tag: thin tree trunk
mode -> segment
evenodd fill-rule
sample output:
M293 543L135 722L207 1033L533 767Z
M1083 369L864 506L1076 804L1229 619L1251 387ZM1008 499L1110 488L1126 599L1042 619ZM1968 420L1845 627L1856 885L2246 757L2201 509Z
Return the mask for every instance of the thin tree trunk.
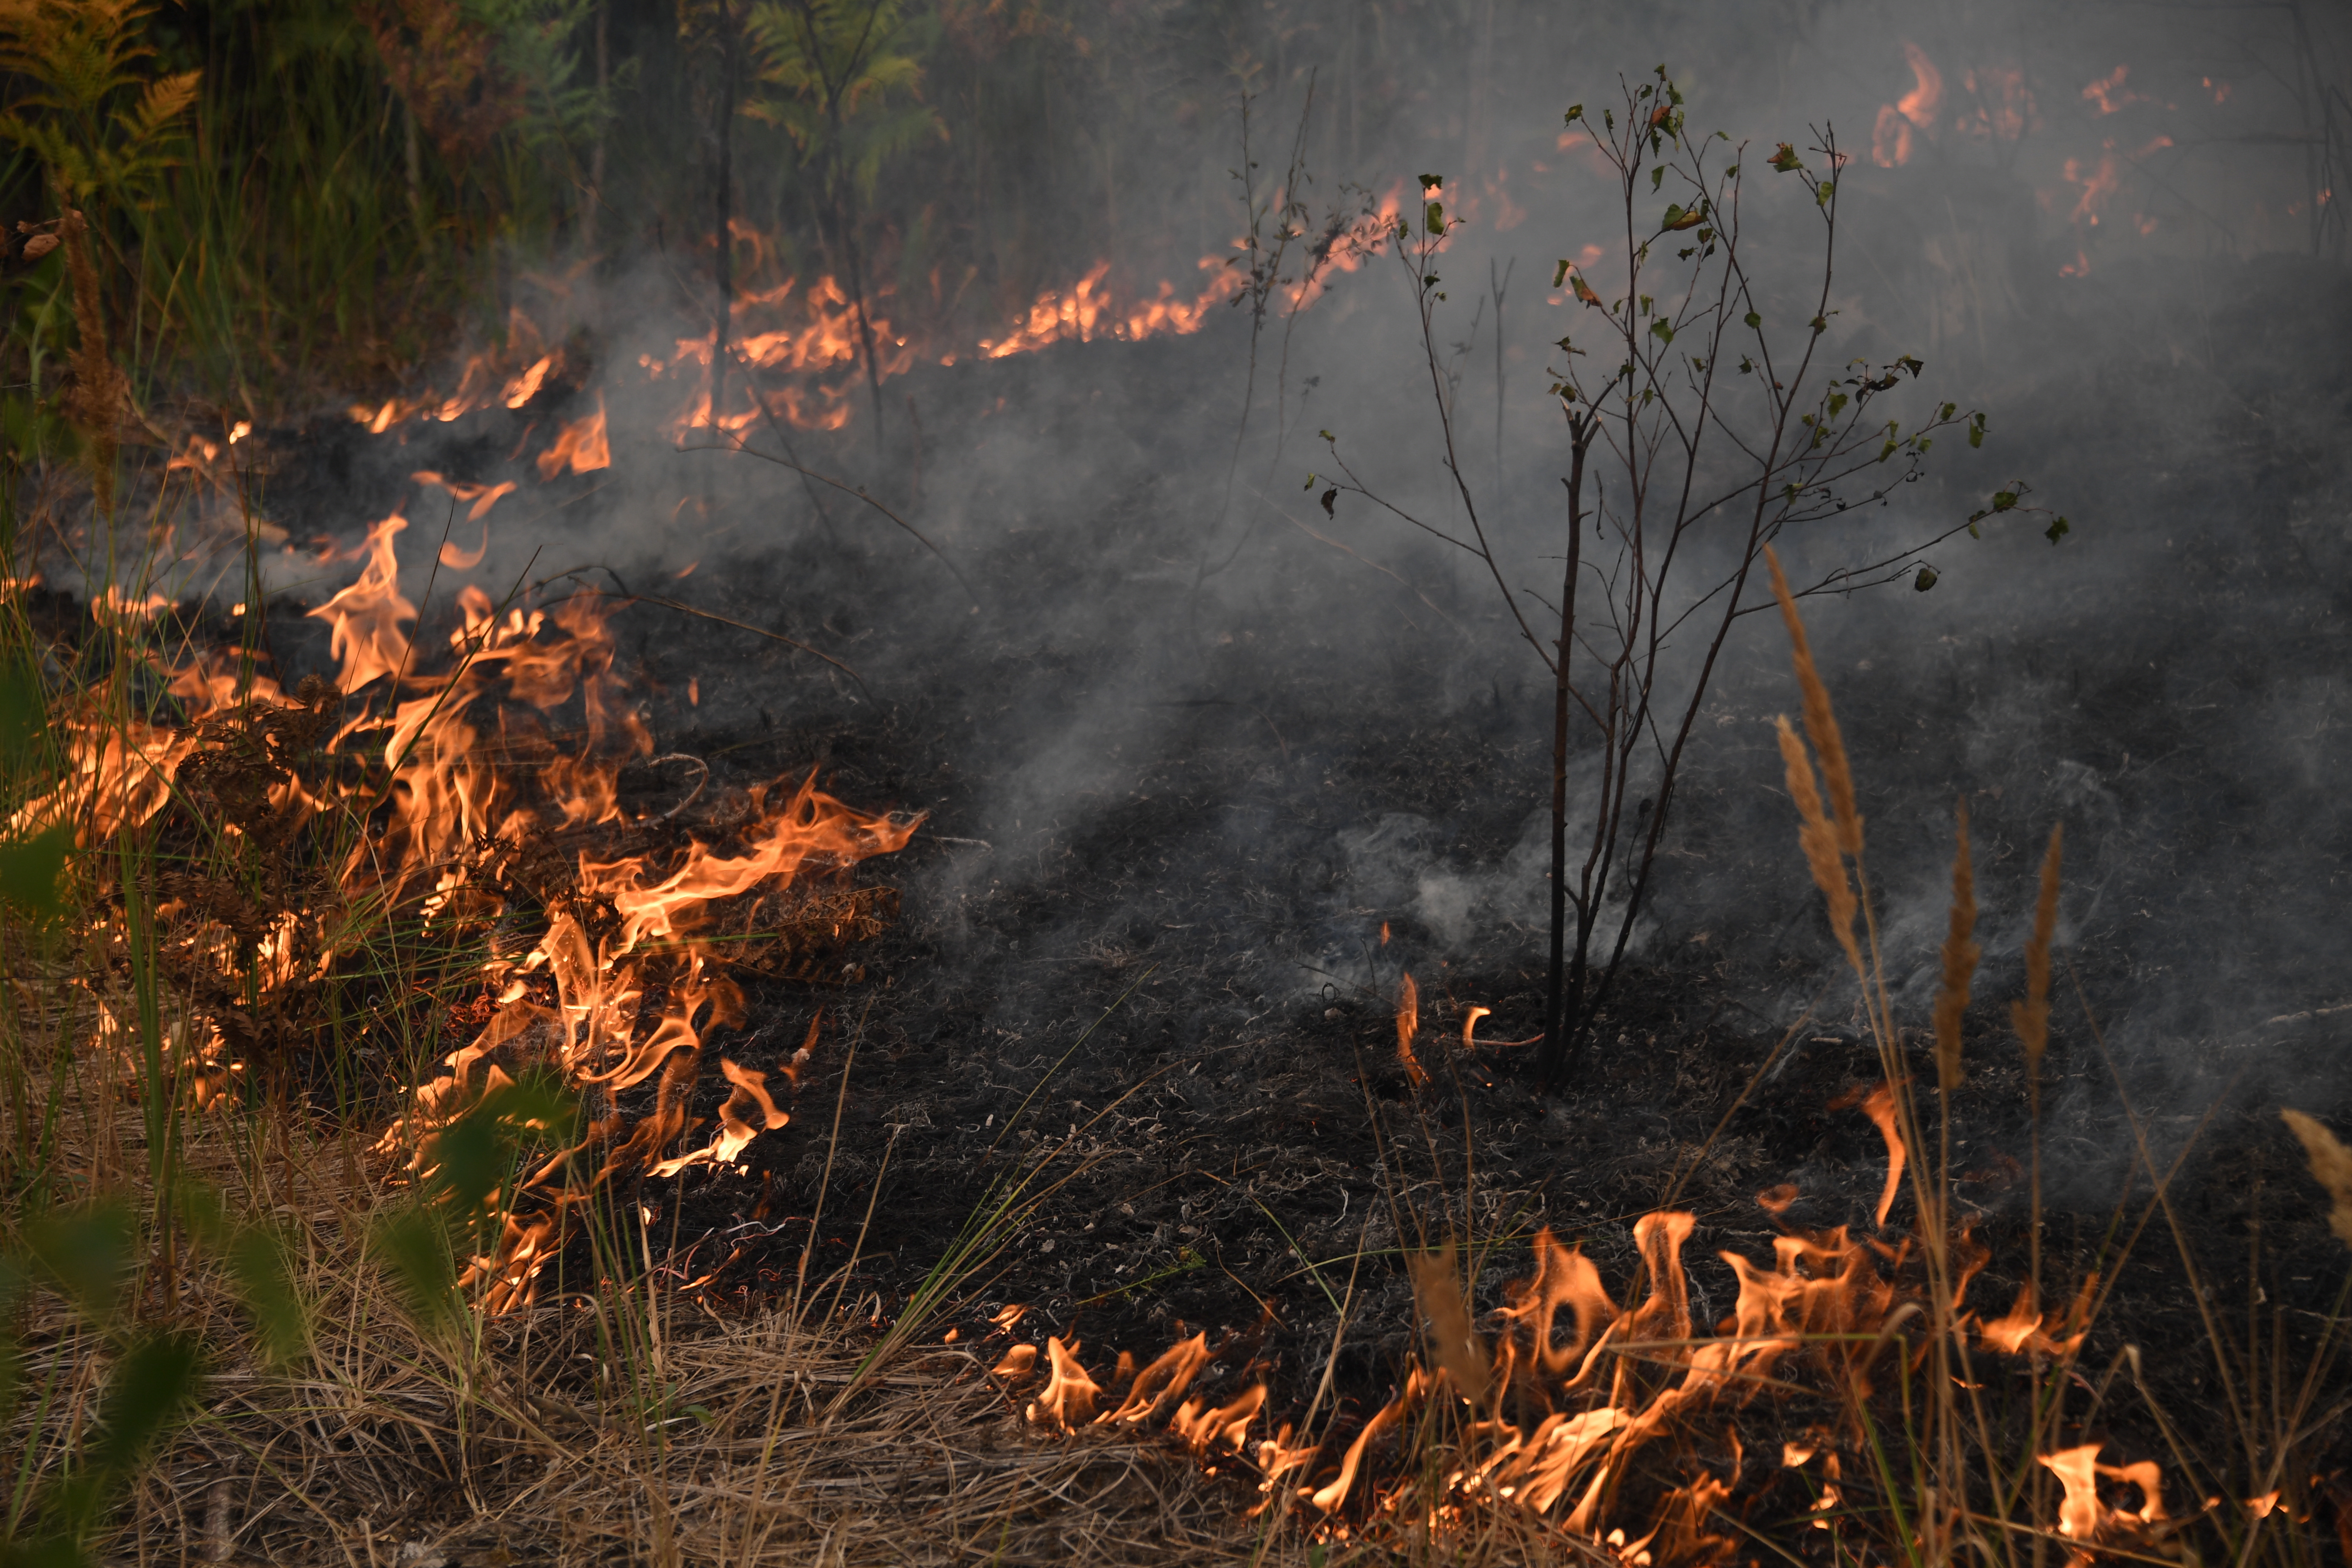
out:
M1570 1015L1581 997L1584 956L1590 942L1591 914L1580 903L1577 968L1572 997L1567 970L1567 795L1568 746L1570 718L1570 656L1575 632L1574 615L1580 554L1584 468L1591 434L1590 420L1571 417L1571 470L1568 482L1570 524L1560 602L1560 634L1556 646L1551 826L1549 952L1544 1037L1539 1078L1545 1088L1554 1088L1565 1058Z

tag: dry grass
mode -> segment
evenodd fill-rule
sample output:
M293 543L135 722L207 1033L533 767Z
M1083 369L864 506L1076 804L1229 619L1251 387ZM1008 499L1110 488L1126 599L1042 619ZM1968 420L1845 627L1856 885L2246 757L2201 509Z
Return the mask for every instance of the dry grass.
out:
M111 1560L377 1564L533 1563L761 1563L1288 1561L1303 1544L1275 1551L1248 1517L1255 1478L1202 1468L1181 1443L1124 1425L1067 1437L1041 1436L988 1367L1002 1346L930 1346L863 1375L878 1300L729 1315L688 1293L613 1284L443 1333L412 1313L370 1243L376 1212L401 1200L341 1135L289 1138L287 1128L226 1109L188 1138L184 1170L281 1221L292 1239L310 1342L296 1366L274 1371L259 1353L243 1310L205 1258L187 1258L174 1315L201 1334L211 1358L200 1411L155 1457L101 1550ZM26 1381L56 1380L54 1399L19 1406L9 1436L39 1478L70 1456L110 1367L96 1331L52 1300L28 1323ZM119 1139L137 1140L137 1107L115 1098Z

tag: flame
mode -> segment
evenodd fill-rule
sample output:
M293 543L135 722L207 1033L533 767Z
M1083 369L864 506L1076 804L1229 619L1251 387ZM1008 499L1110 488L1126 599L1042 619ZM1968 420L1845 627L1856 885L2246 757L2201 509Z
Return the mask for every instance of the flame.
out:
M669 357L641 354L636 363L650 382L690 378L691 388L668 423L674 436L706 429L737 435L771 417L807 430L840 430L852 419L868 370L877 383L907 374L920 360L951 366L965 357L1002 358L1064 343L1192 334L1205 327L1213 307L1234 300L1253 286L1247 250L1238 243L1234 253L1200 258L1198 281L1187 288L1165 278L1150 290L1124 290L1112 283L1113 263L1098 259L1068 286L1043 288L996 335L977 337L969 347L893 323L895 289L885 280L867 292L865 321L846 289L829 274L803 286L794 278L740 292L730 310L728 366L716 366L716 333L677 340ZM383 435L414 419L454 421L495 404L519 411L541 396L566 367L565 353L518 309L510 311L504 342L463 360L455 389L351 405L347 416L373 434ZM1295 311L1314 303L1338 277L1359 269L1393 234L1404 191L1400 182L1375 209L1301 238L1300 264L1265 287ZM538 462L542 479L606 467L602 402L595 416L567 425ZM772 265L776 247L739 220L736 237L753 249L756 267ZM1522 216L1499 180L1487 182L1507 228Z
M1900 1189L1901 1179L1906 1164L1906 1152L1898 1123L1895 1102L1892 1086L1882 1084L1864 1100L1862 1109L1881 1132L1888 1152L1888 1172L1874 1215L1875 1225L1884 1229Z
M2085 1543L2096 1541L2118 1529L2159 1522L2167 1517L2162 1503L2160 1468L2147 1461L2119 1467L2098 1465L2095 1458L2104 1445L2094 1443L2038 1456L2038 1461L2058 1477L2064 1493L2059 1506L2059 1534ZM2143 1496L2142 1507L2136 1510L2108 1507L2098 1496L2096 1482L2102 1477L2138 1487Z
M1412 1085L1417 1089L1427 1083L1428 1075L1417 1059L1413 1047L1419 1026L1417 989L1413 977L1408 972L1402 979L1396 1018L1399 1058Z
M1707 1533L1731 1483L1706 1469L1665 1490L1639 1534L1606 1516L1630 1495L1621 1486L1644 1449L1730 1448L1732 1476L1740 1470L1734 1411L1780 1391L1806 1365L1857 1402L1873 1396L1873 1369L1892 1331L1917 1313L1927 1293L1915 1242L1860 1239L1846 1228L1777 1235L1768 1259L1721 1251L1738 1286L1730 1314L1710 1327L1695 1321L1684 1254L1697 1227L1695 1215L1669 1210L1643 1215L1633 1225L1646 1292L1636 1305L1620 1307L1592 1261L1545 1227L1534 1237L1534 1274L1507 1290L1491 1342L1475 1335L1444 1250L1414 1260L1415 1318L1429 1323L1441 1369L1409 1359L1402 1382L1360 1428L1319 1484L1306 1475L1319 1450L1294 1441L1291 1427L1254 1446L1264 1497L1285 1486L1324 1517L1323 1539L1349 1540L1358 1502L1373 1513L1427 1506L1413 1484L1364 1483L1388 1436L1436 1401L1454 1400L1464 1444L1432 1514L1401 1515L1406 1524L1454 1522L1474 1499L1527 1510L1619 1563L1724 1561L1728 1541ZM2100 1466L2095 1446L2040 1457L2062 1480L2061 1534L2085 1543L2166 1521L2159 1470L2153 1462ZM1122 1353L1118 1377L1133 1376L1128 1396L1097 1423L1139 1424L1163 1409L1205 1368L1206 1339L1195 1333L1140 1370ZM1184 1399L1165 1429L1204 1456L1251 1452L1246 1428L1265 1408L1260 1383L1219 1405L1204 1394ZM1851 1453L1857 1434L1845 1426L1783 1443L1784 1468L1819 1467L1808 1514L1813 1529L1833 1529L1846 1505L1841 1447ZM1027 1415L1039 1428L1071 1431L1100 1391L1069 1342L1045 1341L1052 1378ZM1955 1241L1960 1297L1989 1255L1965 1231ZM2013 1315L2054 1354L2072 1356L2081 1335L2055 1341L2025 1301ZM1024 1344L1000 1361L996 1372L1012 1382L1034 1374L1040 1352ZM2138 1489L2137 1507L2109 1506L2095 1492L2101 1480ZM1882 1085L1858 1107L1885 1131ZM2085 1321L2096 1281L2085 1281L2067 1326ZM1797 1193L1787 1185L1766 1194L1785 1208ZM2011 1348L1985 1326L1978 1328L1989 1348Z
M2095 105L2100 117L2115 113L2132 103L2144 101L2141 95L2126 89L2128 66L2119 64L2111 73L2084 86L2080 94L2083 100Z
M1049 1337L1046 1346L1050 1369L1047 1385L1027 1409L1028 1417L1033 1423L1052 1426L1067 1430L1088 1422L1101 1391L1076 1359L1077 1342L1074 1339L1066 1346L1059 1337Z
M600 394L595 414L565 425L549 448L539 457L535 465L542 480L551 479L568 467L571 473L581 474L603 469L610 466L610 452L606 436L606 417L604 401Z
M550 832L625 826L616 780L624 760L652 754L651 738L614 674L613 603L585 593L545 609L499 611L478 586L457 595L461 621L439 668L411 636L418 612L401 592L397 542L408 522L394 513L370 527L358 578L310 614L326 622L338 678L289 697L222 649L175 670L169 688L195 719L184 728L66 721L67 777L16 816L16 827L71 820L87 843L154 816L217 727L272 710L307 710L321 729L339 693L358 709L325 743L361 770L338 783L380 812L380 831L359 837L341 871L342 896L408 910L429 924L465 912L486 922L503 907L499 865ZM632 1125L615 1114L524 1184L551 1201L532 1213L513 1203L503 1239L463 1274L491 1312L528 1302L539 1271L562 1245L574 1170L591 1184L623 1169L663 1174L735 1163L759 1134L787 1125L763 1069L722 1056L718 1068L731 1087L713 1135L691 1152L675 1152L696 1126L688 1110L712 1028L740 1018L741 994L720 972L702 935L721 906L904 846L919 823L857 812L817 788L814 775L747 791L724 832L637 854L598 853L593 836L571 851L567 896L547 900L547 931L525 952L492 956L482 973L498 1004L476 1036L444 1058L447 1075L423 1085L377 1146L420 1177L434 1170L439 1131L535 1060L615 1093L658 1075L652 1110ZM267 984L290 983L298 964L333 960L331 939L303 946L288 915L257 939ZM511 715L578 704L578 749L564 752ZM211 1101L237 1068L213 1041L190 1078L199 1103ZM266 805L289 823L322 805L290 775L268 784ZM537 759L518 764L512 741L536 735ZM491 487L470 497L479 508L512 487ZM424 475L462 500L464 489ZM215 965L232 974L226 946Z
M1914 128L1926 132L1933 124L1944 93L1941 73L1917 45L1906 41L1902 46L1914 79L1913 89L1893 103L1880 106L1874 130L1872 153L1874 162L1883 168L1907 163L1912 153Z

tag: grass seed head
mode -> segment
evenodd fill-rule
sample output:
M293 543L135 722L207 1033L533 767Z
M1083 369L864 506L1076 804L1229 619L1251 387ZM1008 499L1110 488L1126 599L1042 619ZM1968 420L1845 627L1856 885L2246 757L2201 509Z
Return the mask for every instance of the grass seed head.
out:
M2352 1247L2352 1152L2324 1123L2299 1110L2283 1110L2280 1116L2304 1146L2310 1170L2333 1200L2328 1222L2332 1230L2348 1247Z
M1857 810L1850 765L1826 689L1814 663L1805 628L1775 552L1768 546L1765 552L1774 591L1791 640L1793 663L1802 694L1807 734L1821 760L1822 773L1837 833L1838 847L1847 855L1859 858L1864 847L1863 820Z
M1832 928L1857 974L1863 972L1863 963L1853 928L1858 901L1839 850L1836 835L1825 816L1811 763L1785 714L1778 718L1778 739L1785 764L1787 785L1801 819L1800 841L1814 879L1826 898Z

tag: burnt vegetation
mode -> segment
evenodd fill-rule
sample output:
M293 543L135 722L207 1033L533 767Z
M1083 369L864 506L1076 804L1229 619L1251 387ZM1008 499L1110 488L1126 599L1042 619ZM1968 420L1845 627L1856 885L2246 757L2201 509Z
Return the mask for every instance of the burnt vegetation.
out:
M8 1561L809 1562L2313 1563L2352 1552L2344 1351L2352 1212L2332 894L2345 524L2340 38L2291 8L2204 62L2077 69L2108 45L1878 40L1888 101L1842 135L1788 87L1709 86L1761 139L1712 138L1693 88L1661 66L1511 128L1539 61L1650 47L1642 27L1506 5L1216 7L803 0L0 2L5 239L0 492L0 1177ZM2244 165L2230 226L2185 195L2292 111L2296 164ZM1790 47L1779 19L1723 20L1706 74ZM1518 225L1570 173L1598 194L1538 241ZM2172 281L2171 224L2208 225L2191 310ZM2229 89L2284 47L2258 110Z

